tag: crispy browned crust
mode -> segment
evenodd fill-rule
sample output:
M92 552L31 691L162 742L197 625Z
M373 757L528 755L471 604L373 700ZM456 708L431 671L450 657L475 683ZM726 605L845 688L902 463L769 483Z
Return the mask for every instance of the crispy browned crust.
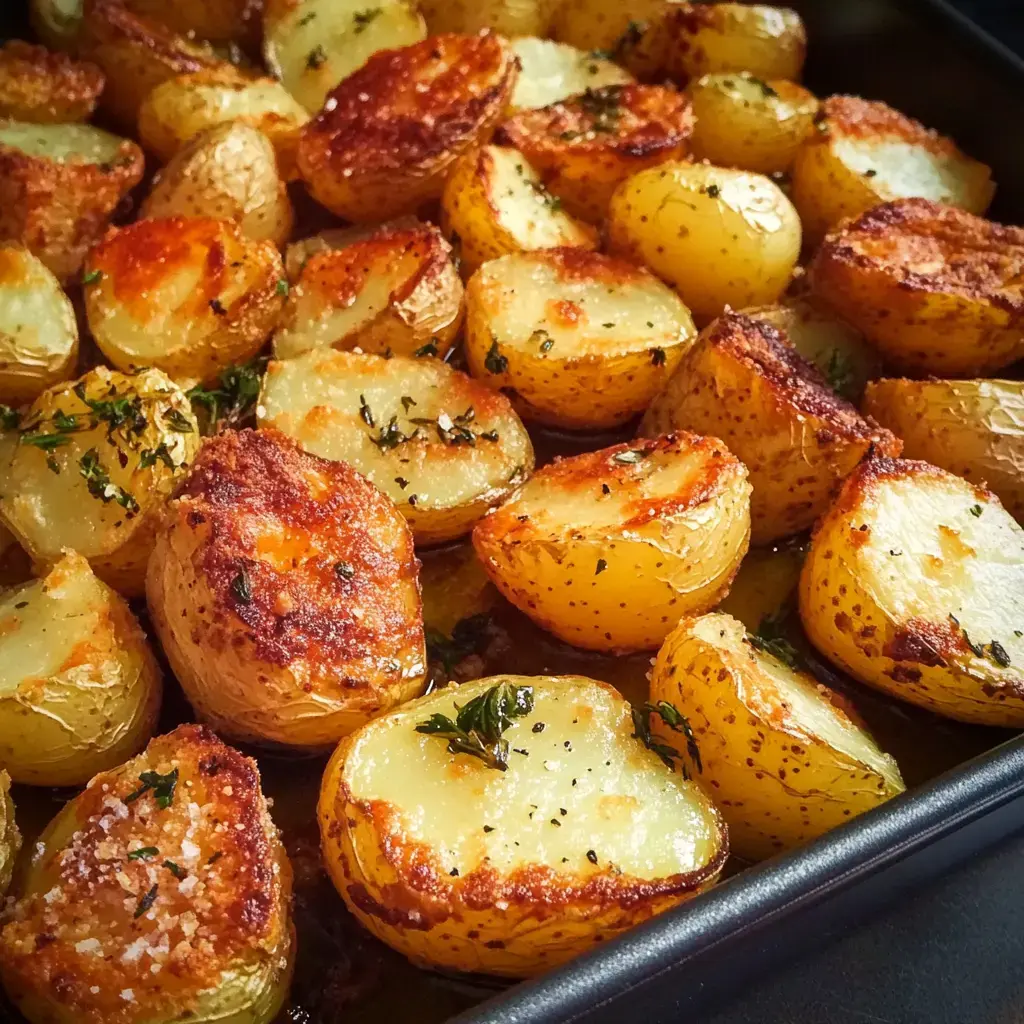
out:
M95 64L74 60L65 54L52 52L41 46L31 45L19 40L10 40L0 48L0 116L36 123L63 123L88 120L93 111L104 84L104 73Z
M236 41L250 47L258 46L261 33L261 15L265 0L145 0L125 0L125 6L136 13L159 20L175 31L189 37L218 42Z
M0 959L5 983L11 993L41 993L75 1011L83 1022L108 1024L177 1017L200 990L218 984L222 970L277 947L284 933L291 878L276 831L268 815L255 762L224 744L205 726L185 725L152 741L144 753L124 767L96 776L72 805L76 829L63 847L53 850L37 868L53 879L53 888L27 896L14 907L0 936ZM150 789L130 800L139 789L144 770L166 775L176 769L178 777L171 804L162 810ZM157 886L150 908L137 915L141 899ZM129 860L130 851L153 847L159 853ZM168 936L163 949L158 929Z
M809 137L809 144L828 144L831 134L860 139L899 141L924 148L936 156L955 157L961 153L951 140L882 102L849 95L835 95L827 98L822 102L817 119L819 131Z

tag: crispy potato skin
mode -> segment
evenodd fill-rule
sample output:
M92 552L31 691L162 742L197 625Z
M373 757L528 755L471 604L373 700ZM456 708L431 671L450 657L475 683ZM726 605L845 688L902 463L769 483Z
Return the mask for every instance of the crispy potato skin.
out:
M74 60L63 53L54 53L42 47L15 40L10 40L0 47L0 117L39 123L63 123L87 120L91 116L104 84L104 73L94 64Z
M959 376L987 374L1008 365L1024 355L1024 288L1020 281L1024 266L1024 228L1004 226L925 199L903 199L877 206L830 235L820 247L811 268L812 289L879 349L889 364L913 375Z
M6 893L11 881L15 861L21 848L22 838L15 820L15 807L10 792L11 780L7 772L0 770L0 898Z
M686 158L689 151L688 141L695 123L689 99L674 90L661 87L629 84L600 87L539 109L520 111L501 124L495 134L495 143L518 149L541 175L546 188L564 202L565 207L573 216L598 224L606 214L615 187L631 174L666 161Z
M261 24L260 15L265 0L178 0L124 0L126 7L137 14L158 20L183 36L221 43L233 42L250 47L258 45Z
M309 750L325 748L375 714L420 693L426 665L416 563L410 529L392 504L348 465L309 455L278 431L225 432L207 441L171 505L150 562L147 583L148 608L168 659L197 714L225 734L244 740Z
M185 725L152 741L140 756L96 778L56 816L41 838L39 849L27 870L23 890L0 932L0 973L9 994L29 1020L49 1024L161 1024L186 1018L201 1024L225 1020L269 1024L286 996L294 949L290 916L291 868L263 797L256 763L221 742L204 726ZM140 776L148 772L175 779L168 805L163 807Z
M1014 629L1024 614L1024 533L991 493L924 462L876 458L865 460L847 479L835 503L818 524L802 571L799 594L800 616L808 636L821 653L861 681L898 698L961 721L1018 728L1024 721L1024 645Z
M490 32L474 36L442 34L403 49L378 53L333 90L323 110L304 128L298 149L298 168L313 197L334 213L349 220L375 222L415 211L425 202L439 197L451 165L467 150L486 141L505 113L519 69L508 43Z

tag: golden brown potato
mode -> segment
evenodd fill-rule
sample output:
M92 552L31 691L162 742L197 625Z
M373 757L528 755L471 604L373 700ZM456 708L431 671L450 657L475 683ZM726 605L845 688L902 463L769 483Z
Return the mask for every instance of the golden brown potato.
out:
M582 51L570 45L533 37L521 37L512 41L512 48L520 64L520 72L512 95L511 106L518 110L541 108L589 90L630 83L634 80L627 71L612 61L592 52Z
M957 720L1016 728L1024 725L1024 554L1024 532L992 493L924 462L875 458L864 461L845 483L835 503L818 524L803 569L800 586L800 616L807 635L823 655L861 681L901 699Z
M94 64L74 60L64 54L51 52L42 47L11 39L0 47L0 117L36 123L63 123L89 120L104 85L104 73Z
M960 152L953 142L881 102L850 96L831 96L823 102L816 130L808 135L793 163L791 193L809 239L818 240L844 218L855 217L881 202L908 197L920 197L981 214L987 209L995 190L989 168Z
M1020 314L1024 307L1024 229L1000 225L924 199L907 199L879 205L826 238L811 267L812 290L867 337L893 367L915 375L953 376L992 373L1024 356L1024 331Z
M643 411L663 386L697 335L690 313L676 294L647 271L621 260L580 249L566 248L511 254L486 263L472 276L467 289L466 357L471 372L487 386L509 392L518 411L529 420L571 429L613 427Z
M744 859L759 860L808 841L902 792L905 788L897 764L848 713L838 695L775 657L735 619L722 613L683 619L660 649L651 677L650 700L657 709L667 703L687 719L697 746L689 751L672 725L675 715L651 714L652 731L660 741L679 750L693 772L714 796L729 827L731 851Z
M418 5L426 21L430 34L446 33L450 32L472 34L484 29L490 29L507 37L547 35L552 13L560 0L419 0Z
M344 227L327 228L313 235L289 243L285 251L285 266L290 282L297 281L308 260L316 254L345 248L372 238L382 232L399 232L411 229L430 229L430 224L412 215L407 215L378 224L355 224Z
M304 452L280 431L226 431L206 441L170 507L148 567L147 600L154 627L176 676L197 714L227 737L303 750L324 750L371 717L422 692L426 665L417 568L410 528L391 502L346 463L325 460Z
M637 738L629 704L609 685L579 676L497 676L444 688L369 723L340 746L325 772L318 810L325 863L349 910L374 934L420 965L521 977L549 968L679 903L710 885L722 870L728 846L720 815L699 785L667 766ZM503 710L505 728L483 760L426 731L461 721L479 705Z
M326 248L307 257L290 289L281 321L274 337L274 355L282 360L316 348L360 349L369 352L412 355L424 350L444 358L453 345L463 318L463 286L452 259L452 249L436 227L422 223L383 226L362 240L338 249Z
M15 862L21 847L21 836L15 818L15 807L10 793L11 777L4 771L0 770L0 898L4 895L10 884Z
M152 741L138 758L98 776L54 818L42 835L25 873L24 885L0 932L0 976L13 1001L32 1024L171 1024L175 1021L270 1024L287 996L295 945L290 916L291 869L262 793L257 766L200 726L185 725Z
M142 176L145 162L141 150L134 143L88 125L68 124L38 125L14 121L0 121L0 242L19 242L29 249L65 284L79 273L86 251L101 237L115 208Z
M712 323L683 358L664 391L655 398L641 423L641 434L653 436L673 430L689 430L717 435L748 468L752 487L751 508L752 542L767 543L809 527L826 508L838 485L870 449L889 456L899 455L899 441L886 431L863 419L854 406L831 391L824 377L789 345L780 331L762 321L730 312Z
M669 88L629 84L587 89L583 94L542 108L519 112L499 126L494 139L499 145L510 146L522 153L541 176L548 191L561 200L569 214L597 224L604 219L614 188L623 180L642 169L686 157L694 120L688 98Z
M451 167L463 153L485 141L503 117L517 77L517 61L508 43L492 33L475 36L441 35L401 49L376 54L332 91L322 111L304 129L297 154L300 172L314 198L336 214L349 220L376 222L415 211L425 202L439 197Z
M281 258L273 243L255 241L244 236L236 224L205 218L174 218L139 221L111 232L89 255L85 269L85 303L90 329L100 350L117 367L126 371L153 365L175 378L209 381L230 365L248 360L258 352L279 318L287 285Z
M175 31L191 39L195 38L217 43L236 43L248 46L258 43L260 36L260 13L265 0L121 0L130 11L160 21Z
M197 217L234 221L249 238L269 241L281 247L291 234L294 216L286 187L279 174L274 149L266 136L243 122L231 121L202 131L180 149L154 179L151 190L141 207L140 216L144 218Z

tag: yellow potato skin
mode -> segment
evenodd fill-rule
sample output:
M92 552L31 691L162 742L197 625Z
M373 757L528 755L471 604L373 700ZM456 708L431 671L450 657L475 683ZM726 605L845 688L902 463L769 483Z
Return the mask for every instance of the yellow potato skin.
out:
M5 894L10 884L16 859L21 847L22 838L15 820L15 806L10 793L11 779L6 771L0 770L0 898Z

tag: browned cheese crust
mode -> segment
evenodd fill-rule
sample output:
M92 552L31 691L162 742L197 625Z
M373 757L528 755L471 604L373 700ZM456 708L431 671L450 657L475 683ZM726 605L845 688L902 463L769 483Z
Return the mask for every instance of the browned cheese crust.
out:
M104 84L104 74L95 64L74 60L65 54L52 52L43 47L11 39L0 48L0 116L36 123L63 123L87 120L91 116Z

